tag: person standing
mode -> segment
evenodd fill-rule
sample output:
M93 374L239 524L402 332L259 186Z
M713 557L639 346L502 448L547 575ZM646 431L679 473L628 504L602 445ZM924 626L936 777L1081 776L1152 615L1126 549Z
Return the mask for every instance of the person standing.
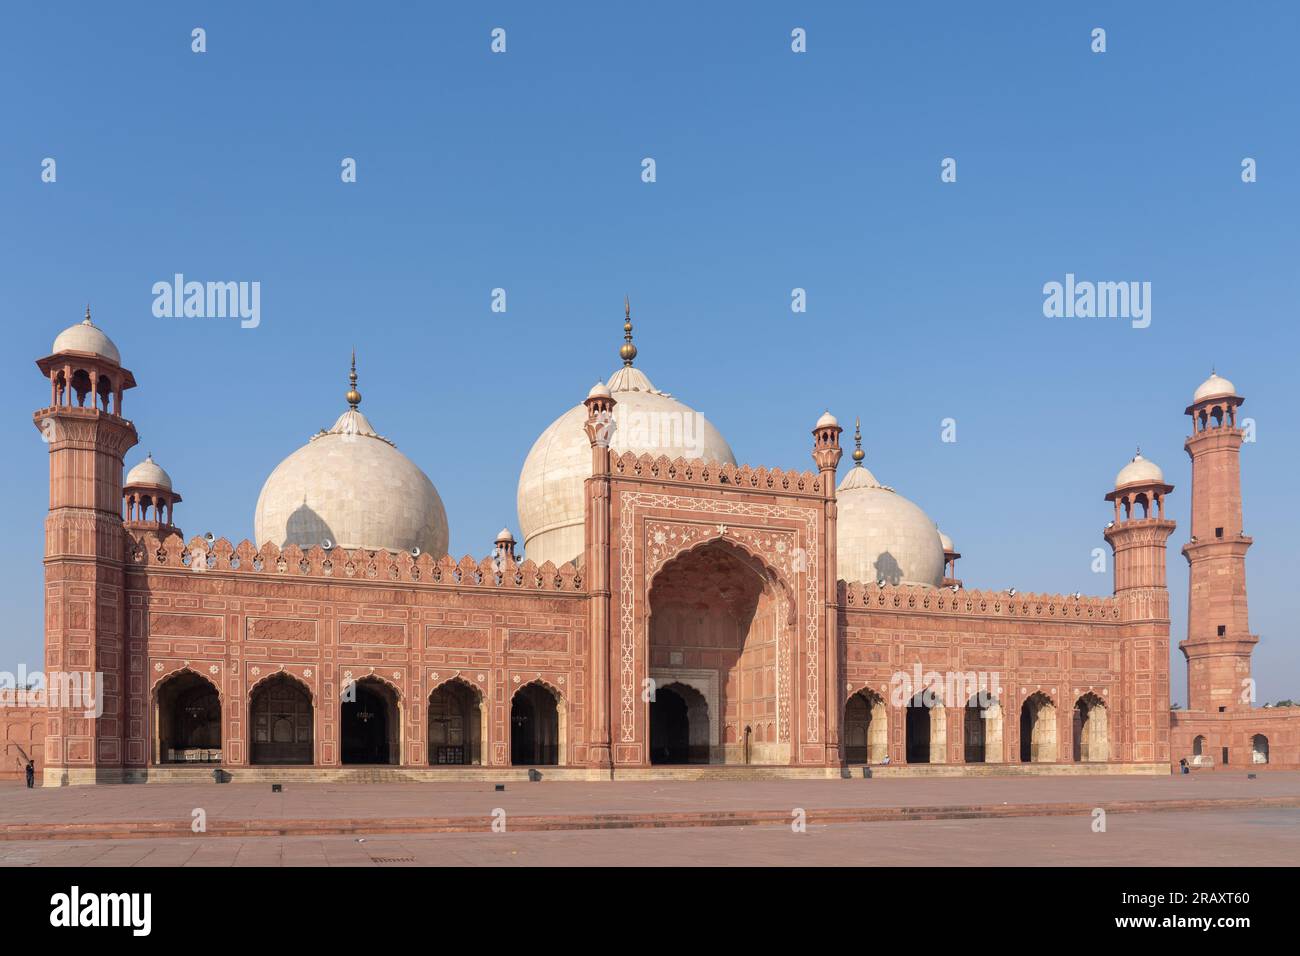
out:
M35 775L34 762L29 760L26 765L25 770L27 788L34 788L34 779Z

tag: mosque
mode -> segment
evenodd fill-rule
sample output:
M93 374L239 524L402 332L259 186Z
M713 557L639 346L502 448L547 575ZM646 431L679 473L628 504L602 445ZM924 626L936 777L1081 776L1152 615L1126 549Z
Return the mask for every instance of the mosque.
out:
M867 469L857 427L849 467L841 469L843 428L829 411L810 425L811 469L739 465L727 440L703 415L655 385L638 359L627 306L619 366L541 432L522 467L517 494L519 542L504 528L484 558L449 556L448 516L433 481L363 414L354 358L342 413L270 473L253 508L254 540L183 535L177 522L178 485L152 455L124 468L138 435L122 400L138 384L111 340L89 317L60 333L37 366L51 387L34 420L48 447L50 498L44 545L46 673L102 673L102 710L97 717L65 701L6 712L6 763L34 758L46 785L183 780L220 770L234 779L497 779L544 772L549 779L634 779L658 776L839 776L844 774L1167 773L1185 759L1196 767L1300 765L1300 711L1253 708L1248 692L1251 659L1240 485L1240 397L1229 380L1213 374L1192 395L1187 449L1192 461L1189 626L1180 648L1188 660L1189 709L1170 711L1167 540L1174 531L1162 469L1139 455L1119 469L1102 534L1113 550L1114 592L1103 597L967 589L957 575L958 550L923 509Z

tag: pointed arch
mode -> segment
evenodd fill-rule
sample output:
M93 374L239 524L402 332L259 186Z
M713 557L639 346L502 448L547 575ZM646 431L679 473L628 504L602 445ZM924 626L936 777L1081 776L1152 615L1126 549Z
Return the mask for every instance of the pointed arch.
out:
M883 696L868 686L863 686L849 695L845 703L844 723L842 735L846 763L853 764L882 764L888 756L889 733L888 710Z
M540 677L521 683L511 695L509 726L511 763L516 766L539 765L565 765L567 761L567 709L565 697L558 687Z
M427 699L428 760L429 766L482 765L483 744L488 738L488 709L484 705L484 693L476 684L457 674L440 681L431 689Z
M1074 759L1078 762L1105 762L1109 760L1108 710L1105 702L1098 694L1089 691L1077 697L1073 714L1073 747Z
M220 763L222 759L222 695L216 683L186 664L160 677L151 687L153 727L152 740L154 765L176 763Z
M314 763L315 702L311 689L305 682L290 672L282 670L273 672L260 679L248 690L250 764L283 764L298 765Z

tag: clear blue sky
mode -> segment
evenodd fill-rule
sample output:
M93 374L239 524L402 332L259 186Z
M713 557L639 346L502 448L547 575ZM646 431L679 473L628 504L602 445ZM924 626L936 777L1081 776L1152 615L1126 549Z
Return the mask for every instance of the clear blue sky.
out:
M1213 363L1239 386L1260 438L1243 452L1249 588L1261 700L1300 696L1294 605L1297 447L1295 404L1300 25L1296 4L761 4L292 4L168 4L6 4L0 14L0 266L4 324L5 546L0 554L0 669L41 664L42 523L47 501L46 451L29 417L49 393L33 363L89 303L140 382L125 405L142 436L127 465L152 451L185 497L176 514L187 534L250 537L257 491L277 462L342 411L349 349L357 345L364 411L434 479L449 510L453 554L485 554L502 523L514 528L517 472L536 434L617 366L623 294L632 296L641 365L658 385L707 413L746 463L810 468L810 427L824 408L864 419L869 467L924 508L957 541L968 586L1106 594L1112 581L1088 568L1111 508L1102 498L1138 442L1176 486L1169 562L1176 642L1184 633L1189 482L1184 406ZM246 331L230 320L154 318L150 286L179 272L192 279L260 281L262 325ZM1042 286L1070 272L1083 279L1152 282L1152 322L1044 318ZM1186 698L1181 654L1174 650L1173 699ZM507 54L488 52L492 27L507 29ZM791 28L808 30L808 53L790 52ZM357 159L358 183L340 182L341 158ZM942 158L958 159L958 182L940 183ZM1242 157L1258 160L1258 183L1241 183ZM207 29L208 53L190 52L193 27ZM492 288L507 289L508 312L489 311ZM958 442L940 442L942 418L958 420ZM807 289L808 312L790 312L793 287ZM1107 29L1107 53L1089 51L1095 26ZM57 183L40 182L43 158L57 159ZM641 182L642 158L656 159L658 182Z

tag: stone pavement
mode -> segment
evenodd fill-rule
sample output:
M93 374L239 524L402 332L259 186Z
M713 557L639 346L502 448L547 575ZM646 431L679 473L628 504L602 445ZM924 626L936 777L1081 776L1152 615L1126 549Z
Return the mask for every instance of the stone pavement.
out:
M1209 812L1136 813L1108 816L1106 833L1093 833L1091 816L809 826L804 834L777 827L413 835L396 838L302 837L15 842L0 843L0 866L390 866L533 866L540 865L647 866L736 865L746 866L837 865L1072 866L1291 866L1300 856L1300 810L1227 811Z
M183 820L188 824L193 808L202 807L210 820L365 819L478 816L500 806L510 814L609 814L706 812L877 807L955 807L1024 804L1085 803L1155 800L1214 800L1300 796L1300 772L1262 772L1253 781L1243 772L1150 777L1123 776L942 778L694 782L663 781L582 783L548 782L507 784L505 792L495 792L492 783L286 784L282 793L272 793L269 784L147 784L27 789L17 782L0 785L0 829L9 824Z

